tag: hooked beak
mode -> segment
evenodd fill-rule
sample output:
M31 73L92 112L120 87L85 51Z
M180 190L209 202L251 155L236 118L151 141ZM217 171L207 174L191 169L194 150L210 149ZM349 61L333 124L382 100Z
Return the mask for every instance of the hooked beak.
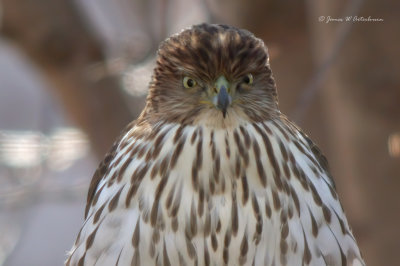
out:
M230 84L229 83L224 76L220 76L217 80L215 84L216 86L217 95L215 96L216 98L214 101L214 103L218 109L222 111L224 119L226 116L227 108L228 108L232 101L231 95L228 92L230 88L229 86Z

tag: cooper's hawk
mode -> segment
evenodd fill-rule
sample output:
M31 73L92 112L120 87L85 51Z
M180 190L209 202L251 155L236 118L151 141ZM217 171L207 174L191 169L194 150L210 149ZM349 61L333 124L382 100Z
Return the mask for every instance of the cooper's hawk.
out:
M67 265L364 265L363 261L338 198L325 158L314 143L279 111L276 88L264 43L247 31L224 25L200 24L169 38L161 44L145 107L139 118L130 124L96 171L89 190L84 224L67 261Z

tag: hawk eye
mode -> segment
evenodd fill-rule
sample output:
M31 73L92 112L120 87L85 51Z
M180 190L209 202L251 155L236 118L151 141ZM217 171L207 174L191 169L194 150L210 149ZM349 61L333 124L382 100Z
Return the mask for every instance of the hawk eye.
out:
M187 88L192 88L197 85L197 82L193 79L189 77L184 77L183 82L184 87Z
M254 84L253 83L253 75L249 73L249 75L248 73L245 77L244 75L243 82L248 85Z

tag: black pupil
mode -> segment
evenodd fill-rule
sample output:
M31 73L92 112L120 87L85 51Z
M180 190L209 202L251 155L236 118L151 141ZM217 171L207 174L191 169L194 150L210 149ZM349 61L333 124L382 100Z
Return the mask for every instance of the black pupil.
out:
M187 86L189 87L193 87L194 85L194 81L192 79L188 79L187 82Z
M250 82L250 80L249 76L245 76L244 78L244 82L247 84L251 83Z

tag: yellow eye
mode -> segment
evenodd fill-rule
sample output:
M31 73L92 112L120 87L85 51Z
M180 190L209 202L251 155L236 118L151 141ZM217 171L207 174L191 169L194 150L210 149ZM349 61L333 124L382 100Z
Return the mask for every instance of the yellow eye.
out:
M249 75L248 73L245 77L244 75L243 82L248 85L252 85L253 83L253 75L249 73Z
M187 77L184 77L183 82L184 87L187 88L192 88L196 86L197 84L197 82L193 79L189 77L185 76Z

